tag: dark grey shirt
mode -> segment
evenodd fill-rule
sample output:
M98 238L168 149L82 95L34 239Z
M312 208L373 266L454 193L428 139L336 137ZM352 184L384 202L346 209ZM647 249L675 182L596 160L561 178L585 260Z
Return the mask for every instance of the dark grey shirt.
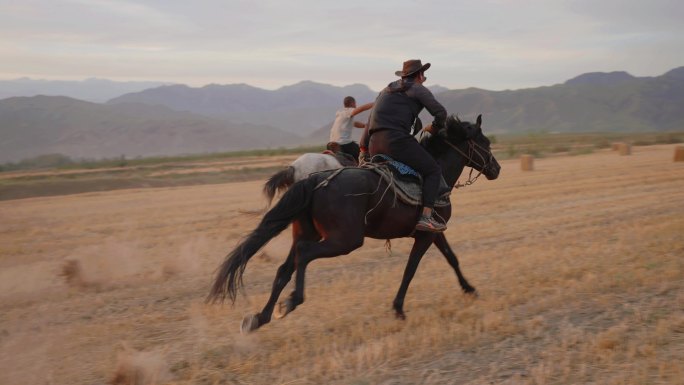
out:
M424 107L434 118L433 127L437 129L444 127L447 115L447 111L434 97L430 90L420 84L406 80L399 80L389 84L386 88L382 90L376 100L370 115L369 122L361 139L362 146L368 147L369 136L375 131L387 129L399 130L410 134L412 126Z

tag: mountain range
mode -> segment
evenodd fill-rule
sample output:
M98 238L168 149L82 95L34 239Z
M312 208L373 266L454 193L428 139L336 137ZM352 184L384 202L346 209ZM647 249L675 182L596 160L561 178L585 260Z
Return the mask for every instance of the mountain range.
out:
M61 96L37 96L33 97L17 97L0 100L0 162L14 161L47 154L60 154L79 159L95 159L119 157L153 156L231 151L252 148L285 147L298 145L301 139L283 131L270 127L246 123L236 124L227 121L190 113L171 110L167 107L128 103L112 105L94 103Z
M482 113L488 132L503 133L542 132L558 132L663 131L684 129L684 67L679 67L657 77L635 77L625 72L597 73L587 73L553 86L503 91L490 91L473 88L462 90L453 90L439 94L438 98L450 112L457 112L469 118Z
M126 93L136 92L165 85L169 83L146 81L140 81L118 82L105 79L91 78L80 81L32 79L28 78L22 78L13 80L0 80L0 100L11 97L44 95L53 96L67 96L81 100L101 103Z
M325 143L334 114L345 96L352 94L360 105L373 100L378 92L359 84L341 87L305 81L271 91L243 84L221 85L213 84L198 88L157 83L146 89L140 82L126 86L144 87L115 95L113 89L125 85L107 81L102 82L113 96L102 103L80 100L74 90L59 82L42 81L51 92L34 91L48 95L11 97L0 100L0 163L51 153L58 153L77 158L94 158L185 154L258 148L289 147L304 144ZM494 133L682 130L684 122L684 66L655 77L635 77L625 72L586 73L556 85L516 90L492 91L475 88L450 90L437 86L429 87L448 111L468 120L482 113L486 132ZM0 96L15 92L14 82L26 82L27 78L14 81L0 81ZM66 96L49 96L60 83ZM424 113L421 117L426 125L432 118ZM365 112L357 120L364 121L368 118Z
M222 85L211 84L197 89L182 85L170 85L127 94L110 100L107 104L132 103L140 103L152 105L162 105L180 111L186 111L240 123L249 123L269 125L302 136L306 136L323 125L330 122L337 108L341 107L344 96L354 95L359 105L373 100L377 94L365 85L358 84L340 87L306 81L283 87L273 91L261 89L244 84Z

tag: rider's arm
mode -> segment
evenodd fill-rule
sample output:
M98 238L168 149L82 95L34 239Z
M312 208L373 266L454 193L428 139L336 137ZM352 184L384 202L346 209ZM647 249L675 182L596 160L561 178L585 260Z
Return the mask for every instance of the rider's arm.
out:
M421 85L412 87L412 91L414 91L414 97L419 100L422 104L434 118L432 125L437 131L445 126L447 116L447 112L443 105L439 103L429 89Z
M356 115L372 108L374 104L375 103L371 102L355 108L352 112L351 115L352 117Z

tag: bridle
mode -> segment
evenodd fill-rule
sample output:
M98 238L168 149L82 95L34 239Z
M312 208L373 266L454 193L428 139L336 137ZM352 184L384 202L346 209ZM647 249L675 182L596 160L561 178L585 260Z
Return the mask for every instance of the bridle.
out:
M442 138L446 144L453 148L465 158L467 159L467 163L473 164L477 166L482 170L488 168L492 162L494 158L492 153L474 141L474 139L468 139L468 154L466 154L459 148L452 143L447 138ZM452 188L459 188L471 185L477 180L482 173L482 171L478 171L477 175L473 176L474 167L470 166L471 168L469 173L468 180L461 184L458 179ZM475 153L479 157L482 162L481 164L474 157ZM481 152L487 153L486 158Z

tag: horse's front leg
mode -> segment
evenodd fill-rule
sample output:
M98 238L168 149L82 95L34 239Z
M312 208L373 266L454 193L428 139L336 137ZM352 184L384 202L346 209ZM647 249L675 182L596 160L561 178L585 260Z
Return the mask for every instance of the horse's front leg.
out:
M402 319L402 320L406 318L403 310L404 299L410 283L414 276L420 261L427 250L432 243L435 237L435 233L423 232L416 232L415 241L409 256L400 287L393 302L393 306L397 318Z
M477 295L476 289L472 286L468 282L463 275L460 269L458 260L456 255L451 248L446 239L444 233L438 233L434 240L434 243L436 246L444 256L449 264L454 270L458 278L459 283L464 293L473 295Z

